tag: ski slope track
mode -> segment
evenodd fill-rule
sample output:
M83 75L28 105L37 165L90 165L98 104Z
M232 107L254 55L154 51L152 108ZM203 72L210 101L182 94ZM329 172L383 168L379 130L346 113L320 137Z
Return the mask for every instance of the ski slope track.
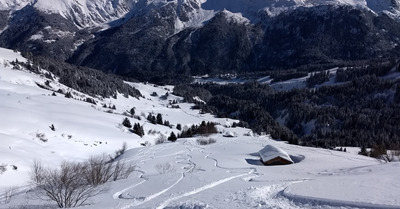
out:
M83 162L91 156L100 154L113 155L125 141L129 149L117 159L135 166L135 170L128 178L105 183L106 192L94 196L84 205L76 208L89 209L182 208L186 209L203 208L238 208L323 209L400 208L400 180L398 176L400 169L400 162L384 163L372 158L358 155L359 148L348 147L346 152L290 145L282 141L273 140L267 135L249 134L250 129L229 127L235 120L220 118L191 109L192 104L179 102L179 108L170 108L169 101L183 99L172 94L173 86L157 86L150 84L126 82L141 91L143 98L126 98L119 94L114 98L91 97L61 84L56 79L50 81L49 88L73 91L74 98L67 98L59 92L52 96L53 91L41 88L37 84L43 84L48 80L45 76L32 73L20 66L13 66L11 62L17 60L27 62L19 53L0 48L0 166L6 169L0 173L0 208L57 208L56 203L35 198L34 191L29 183L30 170L34 160L38 160L48 167L56 168L64 161ZM184 129L203 121L217 123L218 133L207 136L196 136L192 138L181 138L174 142L154 143L159 139L168 137L171 132L180 133L175 124L181 124ZM286 151L296 163L283 166L265 166L261 163L258 151L267 145L273 145ZM145 134L142 138L120 125L126 116L133 123L142 124ZM155 114L160 113L164 120L168 120L172 126L168 127L147 122L146 117L150 113ZM207 145L199 145L197 139L212 138L217 142ZM125 114L131 107L135 107L136 116L140 116L140 120ZM82 101L86 97L93 98L98 103L94 104ZM222 133L233 132L235 137L224 137ZM116 105L116 110L102 107ZM169 165L164 172L158 168ZM155 91L159 96L151 96ZM54 125L55 130L51 130L50 125Z

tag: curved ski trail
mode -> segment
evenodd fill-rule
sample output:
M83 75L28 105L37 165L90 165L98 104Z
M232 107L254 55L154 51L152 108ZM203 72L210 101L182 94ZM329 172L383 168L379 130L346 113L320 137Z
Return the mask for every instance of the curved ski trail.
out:
M176 157L176 159L180 160L181 159L188 162L186 163L191 167L187 168L188 167L184 166L181 168L185 170L181 173L181 176L175 183L168 187L164 189L141 200L136 200L135 198L135 201L122 207L119 208L122 209L126 209L141 205L154 199L165 193L174 187L181 182L184 178L186 173L193 171L193 170L196 166L196 164L195 163L191 161L192 157L190 154L193 150L194 149L191 149L187 146L184 148L188 150L188 152L184 154L189 158L183 158L182 155ZM147 181L145 178L145 180L137 184L120 191L114 194L113 197L119 197L123 194L122 193L143 183ZM181 161L177 161L176 163L182 163ZM141 163L144 163L143 160L141 160ZM154 156L154 151L153 153L153 158Z
M177 196L174 197L166 200L157 207L156 209L162 209L169 205L171 202L175 201L184 197L190 196L204 191L215 187L221 184L225 183L234 179L242 177L250 174L251 172L250 173L246 173L222 179L218 181L208 184L193 190L185 193L181 195Z

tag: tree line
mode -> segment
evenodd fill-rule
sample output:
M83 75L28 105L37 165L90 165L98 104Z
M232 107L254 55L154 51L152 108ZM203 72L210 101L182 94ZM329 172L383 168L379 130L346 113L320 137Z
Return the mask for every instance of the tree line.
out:
M273 137L304 145L331 148L339 146L360 146L370 147L381 145L388 149L399 146L400 140L400 113L400 88L399 81L392 79L386 79L382 77L390 72L399 72L397 62L388 62L381 64L370 64L360 67L355 67L344 69L339 69L335 79L341 82L340 84L315 88L315 84L320 84L332 76L326 71L310 77L308 88L279 91L273 89L269 86L254 82L239 84L218 85L209 83L205 84L178 85L173 91L191 102L194 96L198 96L207 103L198 103L203 112L211 112L220 117L228 117L241 120L244 125L259 133L263 132L270 133Z

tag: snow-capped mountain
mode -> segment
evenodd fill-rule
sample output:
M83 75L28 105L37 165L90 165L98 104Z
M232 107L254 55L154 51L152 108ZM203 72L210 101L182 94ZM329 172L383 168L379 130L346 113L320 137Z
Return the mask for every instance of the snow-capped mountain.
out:
M40 55L48 56L73 63L143 80L148 79L159 80L159 77L176 74L190 75L229 72L256 71L279 68L293 68L304 65L324 63L328 64L375 58L398 56L400 43L399 0L393 0L237 0L116 0L112 1L100 0L0 0L0 46Z
M122 17L130 11L136 1L132 0L69 0L56 0L52 1L40 0L2 0L0 3L0 10L7 10L13 12L21 9L27 6L31 6L43 12L50 14L57 14L68 20L73 21L73 23L82 28L98 26L105 24Z
M42 0L0 0L0 10L15 11L19 10L26 6L30 5L43 12L53 14L58 14L67 19L72 21L78 26L83 28L97 26L108 23L117 19L123 18L127 13L150 5L160 7L169 4L174 4L181 5L179 13L184 14L178 19L188 25L192 25L200 20L205 21L210 18L205 18L209 12L227 10L233 13L241 13L251 18L257 16L257 13L264 11L273 16L289 9L294 9L298 7L310 7L322 5L348 5L368 9L375 12L390 12L396 14L399 4L397 0L288 0L277 0L273 1L261 0L250 1L244 0L233 0L229 1L225 0L110 0L56 0L52 1ZM206 16L199 18L199 14Z

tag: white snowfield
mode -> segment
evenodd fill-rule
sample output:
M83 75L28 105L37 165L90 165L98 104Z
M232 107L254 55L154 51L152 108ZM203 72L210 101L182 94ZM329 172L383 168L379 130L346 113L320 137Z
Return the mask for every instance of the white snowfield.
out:
M248 129L227 127L235 121L222 118L216 118L208 114L201 115L195 110L190 109L191 104L179 103L180 109L167 108L168 100L182 99L171 94L164 100L149 95L154 92L160 96L171 90L172 86L156 87L152 85L135 83L131 84L138 88L146 98L125 98L119 94L117 99L97 99L97 105L66 98L62 95L51 96L52 92L38 87L35 82L43 84L46 78L21 70L14 70L8 63L13 60L25 60L20 55L9 50L0 49L0 166L4 164L7 170L0 175L0 208L56 208L56 203L35 199L28 181L30 168L35 158L47 166L56 167L63 161L81 162L90 156L103 153L112 154L126 141L129 148L121 159L136 166L135 170L128 178L104 184L107 191L90 199L87 204L78 208L93 209L168 208L282 208L346 209L361 208L400 208L400 163L383 163L368 157L357 155L358 148L347 148L348 153L322 149L289 145L284 142L272 140L269 136L259 136L250 134ZM178 134L178 129L148 123L144 116L141 121L129 117L131 123L139 123L144 126L146 135L141 138L120 125L125 116L121 114L132 107L136 107L136 115L146 115L150 112L162 114L164 120L168 120L174 125L180 123L183 127L198 124L203 120L217 122L220 133L208 137L215 139L216 143L200 146L196 141L200 137L179 139L174 143L165 143L154 146L154 140L162 134L167 136L173 131ZM283 166L262 166L258 151L267 145L272 145L286 151L295 163ZM15 187L15 193L8 203L5 194L11 187ZM102 103L117 106L113 113L106 113L111 109L102 107ZM157 167L168 164L172 165L167 172L160 172ZM52 80L50 87L67 89L68 88ZM221 136L227 132L234 132L236 137L229 138ZM43 133L47 141L41 141L37 133ZM153 145L144 147L140 145L146 141ZM49 128L53 123L55 132ZM148 132L153 129L154 135Z

